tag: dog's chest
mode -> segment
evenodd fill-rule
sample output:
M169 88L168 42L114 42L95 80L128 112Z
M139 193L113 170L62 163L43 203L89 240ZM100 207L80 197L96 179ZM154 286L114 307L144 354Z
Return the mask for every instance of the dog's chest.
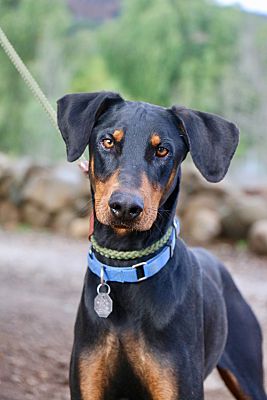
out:
M87 394L90 393L90 399L95 400L102 399L104 391L108 388L110 384L120 371L122 356L126 361L129 368L141 384L150 394L152 399L159 400L163 399L168 400L173 400L178 398L178 387L173 365L166 357L157 355L151 350L142 336L135 336L130 333L125 333L119 336L114 333L108 333L97 347L92 351L83 353L80 358L79 369L81 380L81 389L84 399L88 399ZM96 386L95 382L100 382Z

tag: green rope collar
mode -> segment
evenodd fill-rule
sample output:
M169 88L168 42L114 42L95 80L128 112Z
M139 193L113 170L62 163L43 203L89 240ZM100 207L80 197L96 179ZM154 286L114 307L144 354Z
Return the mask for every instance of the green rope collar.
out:
M165 233L163 237L156 242L142 250L126 251L120 251L107 248L98 245L93 235L91 238L92 247L100 254L108 258L120 260L127 260L134 259L149 255L155 252L165 245L168 241L170 237L172 232L173 226L170 226L166 233Z

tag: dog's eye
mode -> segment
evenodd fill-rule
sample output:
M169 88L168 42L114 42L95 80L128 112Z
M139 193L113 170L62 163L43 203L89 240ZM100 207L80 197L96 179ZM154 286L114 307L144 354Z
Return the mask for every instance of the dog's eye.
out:
M106 138L101 141L102 145L105 149L111 149L114 145L114 143L112 139L110 138Z
M169 152L169 150L161 146L159 146L156 151L156 153L155 153L157 157L162 157L162 158L167 156Z

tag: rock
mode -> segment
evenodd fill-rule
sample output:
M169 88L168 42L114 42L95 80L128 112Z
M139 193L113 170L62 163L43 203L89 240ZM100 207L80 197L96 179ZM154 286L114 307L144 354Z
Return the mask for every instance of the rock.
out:
M0 198L8 198L11 190L12 184L14 180L11 167L12 163L11 159L9 158L5 155L1 153L0 154Z
M19 213L17 207L13 204L7 200L5 200L0 202L0 224L5 226L6 227L11 228L9 227L14 227L18 224L19 220Z
M228 190L229 184L222 182L214 184L207 181L205 179L197 169L194 165L187 164L182 170L181 179L181 191L183 191L190 195L190 194L194 194L202 192L211 191L218 194L224 193Z
M73 208L75 211L78 217L87 217L89 218L90 213L91 215L92 205L92 204L91 193L89 197L87 196L83 198L80 198L80 197L75 200L73 204Z
M19 159L12 163L11 168L11 173L13 177L13 184L11 189L10 196L15 203L20 205L21 199L21 193L23 188L26 184L28 180L32 177L42 173L44 171L50 169L47 165L43 163L37 163L26 157L24 157Z
M230 238L237 239L246 238L250 227L256 222L263 219L267 219L267 203L265 199L259 196L251 196L244 194L240 192L235 194L228 198L224 206L222 214L222 220L223 234Z
M267 255L267 219L263 220L261 220L254 223L251 228L248 235L249 245L252 251L253 251L258 254L263 255Z
M9 176L12 163L11 158L10 158L6 155L2 153L0 153L0 180L8 174Z
M21 210L21 217L24 222L31 225L35 227L45 227L49 225L50 218L50 214L45 210L40 207L39 206L32 203L27 203L26 205L25 203Z
M197 195L190 197L187 202L184 206L184 214L185 216L189 213L195 212L195 210L204 209L202 208L210 209L214 211L217 211L220 206L220 200L218 200L217 196L214 196L213 193L207 193L209 192L205 193L201 193ZM179 204L178 206L178 211L179 209Z
M31 202L36 204L50 213L55 213L61 210L65 207L68 207L80 197L84 197L86 193L89 199L89 183L80 171L73 166L64 168L61 166L48 171L45 171L41 174L34 175L26 184L23 190L22 199L25 202Z
M194 165L187 165L182 168L181 179L181 191L184 192L189 195L200 191L207 186L207 183L200 173L198 171Z
M10 175L11 176L2 177L2 179L0 182L0 198L6 198L10 197L11 191L12 193L12 188L14 181L13 177Z
M72 237L79 238L87 238L89 234L89 218L77 218L70 223L68 234L69 233Z
M196 169L195 167L191 166L187 167L182 172L182 176L181 189L179 194L178 205L177 209L180 215L184 213L192 205L191 201L195 201L195 199L199 199L199 195L205 199L208 199L208 202L214 204L215 202L215 210L217 207L221 207L226 198L232 193L233 189L229 184L222 182L215 184L207 182ZM214 209L214 205L212 205L212 209ZM204 199L203 206L205 202Z
M54 179L58 179L69 184L77 189L75 198L82 197L86 197L91 198L90 191L90 185L88 176L84 174L78 166L74 164L64 163L56 166L53 170Z
M190 196L184 207L182 214L178 204L178 209L182 222L182 231L184 234L186 239L193 243L206 243L211 241L221 233L221 215L227 193L220 195L215 191L207 191L205 190L193 196Z
M184 237L192 244L202 244L210 242L214 239L220 234L221 230L221 225L220 218L217 212L208 208L198 208L193 211L189 213L185 217L182 222L182 237Z
M15 159L10 158L0 153L0 198L8 198L15 204L19 204L21 196L21 191L27 180L34 174L40 173L47 168L44 164L38 164L26 157Z
M68 209L64 209L54 217L50 224L51 227L55 230L62 233L67 233L69 230L71 223L76 217L74 210L70 209L66 208Z

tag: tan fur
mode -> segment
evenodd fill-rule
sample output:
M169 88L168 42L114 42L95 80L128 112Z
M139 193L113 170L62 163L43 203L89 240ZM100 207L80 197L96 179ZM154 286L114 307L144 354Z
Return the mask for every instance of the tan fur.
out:
M221 368L218 368L220 374L226 385L237 400L252 400L252 398L246 394L245 394L240 385L237 379L233 373L229 370Z
M81 354L79 362L80 389L82 398L82 400L102 400L110 378L114 373L118 359L119 343L118 338L113 334L109 333L100 344L96 347L92 353L85 352Z
M110 198L112 193L119 188L119 180L118 182L119 171L117 170L107 181L103 182L100 180L95 178L95 184L93 188L95 192L94 196L95 200L95 208L96 216L99 221L104 224L110 224L111 220L111 216L109 207L108 202Z
M116 129L113 134L114 135L112 135L114 139L116 142L120 142L123 138L124 137L124 133L122 129L118 130Z
M168 192L170 189L176 175L176 167L174 167L172 171L166 186L165 185L164 194L168 193Z
M151 137L151 143L153 147L157 147L161 142L161 139L159 134L155 133L153 133Z
M156 185L152 185L145 173L143 173L142 176L140 191L142 193L144 200L144 206L143 217L139 224L139 230L149 230L156 219L159 205L163 193L160 187Z
M153 400L178 400L178 386L173 369L169 363L164 358L158 359L153 355L146 345L142 337L133 337L132 335L128 335L123 340L123 344L126 354L126 355L136 374L140 380L150 393Z
M117 235L122 236L126 235L128 233L128 229L124 228L120 228L114 227L114 231L115 231Z
M90 181L93 188L95 187L95 181L94 166L94 160L93 156L90 158L89 167Z
M134 190L130 188L121 187L118 179L119 171L117 170L105 183L94 177L95 205L95 210L97 219L104 224L112 225L112 216L108 204L110 198L112 193L117 190L133 193L142 197L144 201L144 210L131 226L131 230L135 230L144 231L150 229L157 216L157 212L161 197L162 197L162 190L157 186L150 183L145 173L142 176L140 188ZM120 235L124 235L129 229L126 227L114 227L114 230ZM91 166L92 169L93 164Z
M109 333L94 350L92 353L85 352L81 354L79 362L80 387L82 400L103 400L105 391L108 387L109 380L115 374L118 363L118 358L120 343L128 360L132 367L134 372L154 400L177 400L178 396L178 385L172 368L169 362L162 358L156 358L150 351L144 340L141 336L135 337L131 334L124 334L119 341L118 337L114 333Z

